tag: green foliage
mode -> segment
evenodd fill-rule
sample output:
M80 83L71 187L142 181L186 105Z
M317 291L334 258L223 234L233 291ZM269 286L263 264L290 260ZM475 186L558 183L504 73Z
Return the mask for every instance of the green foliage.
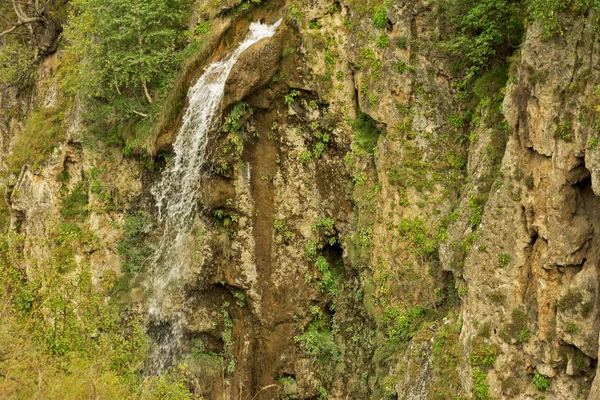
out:
M54 256L37 261L35 274L25 275L19 250L24 238L11 231L0 237L0 286L2 290L3 328L0 332L0 345L6 354L0 365L0 373L3 377L2 394L8 398L78 399L86 398L125 399L133 398L146 399L152 398L155 387L152 378L142 390L142 364L147 351L147 341L142 319L134 315L122 316L115 305L107 301L92 283L92 274L85 263L78 264L69 250L74 240L79 241L85 230L72 223L66 223L59 228L61 239L69 242L60 251L66 251L65 258L73 259L73 268L67 271L63 269L59 259Z
M473 368L473 386L472 390L473 394L475 400L493 400L489 392L489 385L487 382L487 377L486 373L477 368Z
M309 151L304 150L300 155L299 158L302 164L306 164L311 161L312 157L312 153Z
M88 187L84 183L80 183L73 188L73 189L62 201L61 213L62 217L68 220L82 220L87 216L88 212L87 206L88 204Z
M511 256L508 254L504 253L500 253L498 256L498 260L501 267L504 267L508 265L511 259Z
M179 83L175 94L170 93L168 101L161 111L161 102L172 87L183 58L198 50L198 40L193 41L185 48L189 35L182 34L186 31L191 0L75 0L70 2L71 15L64 33L67 45L61 61L61 81L63 93L73 96L77 95L86 106L84 116L88 135L101 139L110 144L123 146L124 155L138 154L145 155L153 152L155 123L158 117L159 129L163 130L173 122L183 106L188 85Z
M529 330L526 326L524 326L520 329L518 340L519 338L519 342L523 343L528 342L531 336L531 332Z
M240 120L243 116L247 114L252 115L254 111L244 102L237 102L232 108L228 114L224 119L221 129L222 132L231 133L237 133L241 130Z
M455 35L444 43L444 47L459 59L459 67L465 71L465 80L470 80L490 59L514 45L520 43L523 32L521 4L516 0L444 0L440 2L442 11L450 23L454 25L456 31Z
M576 312L578 307L583 301L583 295L579 290L569 289L563 297L559 299L557 303L557 307L559 311L566 312L564 311Z
M465 122L464 120L459 114L455 113L451 113L448 117L448 118L450 125L454 127L454 128L461 129L465 127Z
M403 74L406 70L407 66L405 62L403 61L399 61L395 64L395 68L396 70L399 74Z
M243 290L239 289L234 292L234 297L236 300L236 304L240 307L244 307L246 303L246 299L245 294Z
M326 321L322 311L317 306L311 307L312 320L307 327L305 327L302 333L294 337L294 341L302 346L304 352L319 359L324 362L335 360L339 355L339 350L334 341L333 333L330 324Z
M373 23L376 28L381 29L385 29L387 22L388 18L387 17L387 11L384 7L380 6L376 7L375 12L373 18Z
M501 335L505 341L509 342L513 338L517 340L522 343L529 341L531 334L528 328L528 318L523 308L514 308L511 314L511 322L507 324L506 330L503 330L504 333L501 333Z
M322 275L319 284L319 289L335 298L338 296L340 290L339 285L339 281L341 274L341 267L338 262L332 269L326 258L322 256L318 256L315 262L315 266L319 271Z
M317 217L316 221L315 222L312 226L312 230L315 232L325 232L332 231L334 228L335 222L333 218L327 217L325 218L321 217Z
M536 370L534 373L534 378L533 376L532 382L535 387L538 391L545 391L550 388L550 383L551 383L550 379L541 374Z
M36 51L30 46L24 45L16 41L11 41L0 46L0 89L5 89L11 87L16 87L20 89L26 88L33 83L36 73L35 63L36 61Z
M477 367L489 368L493 366L496 360L496 355L497 351L495 346L491 345L481 345L476 347L472 350L470 355L469 360L472 366Z
M555 133L555 137L559 137L565 141L570 142L572 141L571 132L571 121L567 120L563 122L559 124L558 123Z
M372 155L377 145L377 141L382 132L377 128L375 119L374 120L366 114L359 111L358 114L357 119L350 121L350 125L355 129L355 139L358 149Z
M414 336L425 316L425 309L418 307L413 307L406 312L403 312L399 306L393 306L385 309L382 321L386 328L386 334L391 339L406 342L410 340Z
M63 126L63 112L58 108L44 108L32 113L27 120L23 131L16 137L12 152L7 158L7 162L9 170L14 173L18 173L24 165L28 164L32 165L34 169L38 168L52 152L59 142L65 138Z
M65 33L70 45L69 49L79 62L69 65L77 75L77 88L87 95L109 98L114 98L119 92L129 88L141 94L144 85L160 84L159 80L174 69L177 59L175 53L177 46L181 44L180 32L185 29L187 0L75 0L71 2L74 10Z
M206 35L210 33L211 31L211 22L210 20L199 24L195 27L194 32L195 34L200 35Z
M542 38L547 39L556 35L564 35L564 30L561 21L561 14L568 10L570 10L577 15L583 14L590 8L598 12L600 11L600 1L596 0L530 0L528 3L528 11L532 20L541 24L542 30Z
M142 270L146 261L153 253L153 249L146 240L152 230L152 224L148 216L142 213L128 216L123 227L123 238L117 247L122 257L122 267L124 271L134 273Z
M381 49L385 48L389 46L389 37L385 34L381 34L381 35L377 37L376 44L377 47Z
M292 89L289 93L284 96L284 104L289 105L293 104L295 100L295 98L299 96L300 94L300 92L298 90L294 89Z
M424 221L417 217L413 219L403 218L398 225L398 231L401 236L409 241L418 254L422 255L435 257L437 254L439 243L439 237L434 233L429 231L426 226Z

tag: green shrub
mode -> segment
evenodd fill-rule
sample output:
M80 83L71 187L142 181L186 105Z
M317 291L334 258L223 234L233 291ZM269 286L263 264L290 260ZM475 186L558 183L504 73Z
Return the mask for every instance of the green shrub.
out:
M534 373L534 378L533 376L532 382L535 387L538 391L546 391L550 386L550 379L541 374L536 370Z
M142 270L146 261L153 254L153 249L146 240L152 230L152 224L148 216L142 213L128 216L123 227L123 238L118 245L119 252L122 256L122 267L125 272L135 273Z
M472 390L475 400L494 400L489 393L489 385L487 382L487 377L486 373L477 368L473 368L473 386Z
M493 366L496 360L496 355L497 351L495 347L491 345L483 346L485 345L481 345L476 347L472 350L470 355L469 360L472 366L488 368Z
M355 129L355 141L359 149L367 153L373 153L377 145L377 141L382 132L377 128L375 119L374 120L365 113L359 112L357 119L350 122L351 126Z
M300 155L299 157L300 161L302 164L306 164L311 161L312 157L312 153L309 151L303 151Z
M465 71L465 80L469 80L492 58L500 55L511 50L511 45L513 46L520 43L523 32L523 15L520 2L515 0L445 0L440 2L441 12L456 29L454 36L445 42L443 46L458 58L458 67Z
M36 53L33 47L21 44L15 41L4 43L0 48L0 89L4 89L10 87L16 87L20 89L26 88L33 83L36 73L35 63L36 59Z
M389 37L385 34L381 34L378 38L377 36L376 45L377 47L381 49L385 48L389 46Z
M82 220L88 215L88 189L87 185L81 183L76 186L73 189L62 201L61 213L62 217L68 220L74 219L75 220Z
M40 166L52 152L59 142L65 138L65 133L63 127L63 112L58 108L44 108L32 113L27 120L23 131L16 137L11 154L7 158L7 163L10 171L17 174L25 164L30 164L36 167Z
M504 253L500 253L498 256L498 260L501 267L504 267L508 265L511 259L511 256L508 254Z
M387 17L387 11L384 7L380 6L376 7L375 12L373 18L373 23L375 27L379 29L383 29L386 27L388 18Z
M596 0L554 0L550 1L546 0L529 0L528 5L529 15L534 22L540 23L542 30L542 38L547 39L556 35L564 35L564 30L561 21L561 16L565 11L570 10L577 15L582 15L590 8L600 13L600 1Z
M577 290L569 289L561 299L557 302L557 306L558 310L562 312L569 311L576 312L577 307L583 302L583 296L581 292Z
M571 132L571 121L567 120L563 122L559 124L558 123L555 133L555 137L559 137L560 138L567 142L571 142L572 141Z

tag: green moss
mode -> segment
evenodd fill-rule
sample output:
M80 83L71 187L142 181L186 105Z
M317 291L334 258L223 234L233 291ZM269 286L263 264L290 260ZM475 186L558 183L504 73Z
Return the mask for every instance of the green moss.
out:
M563 312L567 311L576 312L577 308L583 301L583 296L581 292L577 290L569 289L563 297L558 301L557 306L558 310Z
M355 130L355 141L359 149L367 153L373 154L376 147L378 139L382 132L377 128L375 119L374 120L365 113L359 112L357 119L351 121L350 124Z
M44 108L37 111L33 112L27 120L23 131L17 136L11 153L7 158L7 162L9 170L14 173L18 173L24 165L32 165L34 169L39 167L47 158L52 152L59 142L65 138L65 133L63 127L63 112L58 108Z

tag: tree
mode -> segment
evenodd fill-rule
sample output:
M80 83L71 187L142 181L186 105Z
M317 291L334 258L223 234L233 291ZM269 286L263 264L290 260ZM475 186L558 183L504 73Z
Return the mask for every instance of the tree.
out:
M53 7L63 5L66 0L11 0L11 3L1 6L0 11L0 37L11 35L26 36L25 42L30 45L36 48L43 54L49 54L56 51L59 36L62 31L62 26L52 15Z
M57 9L65 5L67 0L4 0L0 5L0 90L12 87L25 90L32 82L35 75L37 61L42 57L57 50L59 36L62 31L62 26L55 14Z
M158 86L166 71L170 71L176 63L173 56L178 45L181 41L181 31L185 30L186 9L187 0L72 0L74 9L66 35L72 52L79 61L78 69L80 87L87 95L109 99L118 96L134 97L138 93L145 98L148 104L154 102L151 93L152 85Z

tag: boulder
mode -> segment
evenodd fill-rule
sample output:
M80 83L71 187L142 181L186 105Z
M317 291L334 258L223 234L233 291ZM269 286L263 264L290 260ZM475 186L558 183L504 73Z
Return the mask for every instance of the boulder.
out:
M232 104L241 100L258 89L270 82L277 71L279 67L282 51L282 36L283 28L281 28L277 34L270 38L266 38L259 41L243 52L236 64L231 71L226 82L222 108L225 109Z

